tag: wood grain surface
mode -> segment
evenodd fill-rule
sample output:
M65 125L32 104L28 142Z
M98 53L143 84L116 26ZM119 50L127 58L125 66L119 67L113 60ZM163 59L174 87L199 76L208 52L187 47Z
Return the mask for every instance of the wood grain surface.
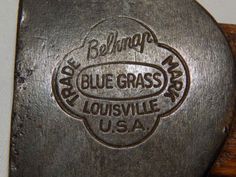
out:
M236 177L236 114L232 114L233 118L234 116L235 118L231 127L229 127L230 131L229 136L225 143L217 160L212 168L209 176L212 177ZM221 24L220 26L225 34L231 46L234 57L236 60L236 25L231 25ZM236 109L232 112L236 112Z

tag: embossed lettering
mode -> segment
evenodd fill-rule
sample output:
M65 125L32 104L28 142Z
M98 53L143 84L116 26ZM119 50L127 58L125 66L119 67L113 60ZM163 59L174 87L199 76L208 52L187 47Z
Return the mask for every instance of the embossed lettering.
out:
M157 99L153 99L149 101L144 101L140 103L130 103L124 104L126 103L116 104L108 104L96 102L91 102L87 101L86 100L83 108L83 112L87 114L96 115L109 116L113 116L118 117L122 115L122 116L126 116L133 115L131 116L138 115L142 115L149 114L157 112L161 111L160 110L158 106Z
M60 83L65 86L62 90L61 93L62 96L70 106L74 106L75 101L79 98L79 95L76 93L72 83L72 81L76 68L77 70L80 66L80 64L76 64L76 61L72 58L70 58L67 62L68 65L64 66L61 71L61 72L65 77L59 80L59 84Z
M143 53L145 47L145 43L153 43L154 41L151 34L147 31L141 34L139 33L135 34L131 37L124 37L120 39L118 39L119 35L117 30L116 32L110 32L107 38L107 43L105 44L100 44L99 40L93 39L88 42L88 48L87 59L95 59L99 56L105 56L108 54L115 54L118 52L124 51L128 49L136 49L134 50L141 52L139 53Z
M177 80L184 74L181 71L177 70L179 63L175 62L173 62L173 55L169 56L161 63L164 65L168 64L170 67L168 69L168 74L169 72L171 76L170 81L171 84L170 85L168 88L168 91L163 95L170 98L172 102L174 102L177 100L175 99L179 97L179 91L181 91L183 87L183 82L181 80Z

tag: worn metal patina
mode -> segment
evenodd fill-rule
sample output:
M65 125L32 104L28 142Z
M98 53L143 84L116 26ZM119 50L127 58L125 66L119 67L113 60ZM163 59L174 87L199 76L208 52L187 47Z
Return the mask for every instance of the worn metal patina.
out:
M228 113L233 109L235 79L233 58L226 40L216 24L206 11L193 0L45 0L22 0L18 36L18 47L16 61L16 73L12 131L10 173L10 177L164 177L203 177L214 159L226 136L225 127L228 123Z

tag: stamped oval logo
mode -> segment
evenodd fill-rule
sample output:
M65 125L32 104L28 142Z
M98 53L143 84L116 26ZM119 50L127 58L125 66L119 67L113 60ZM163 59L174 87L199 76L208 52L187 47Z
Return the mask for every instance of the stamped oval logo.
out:
M117 101L126 100L135 100L158 95L164 90L167 85L167 75L163 68L158 66L144 63L136 62L124 62L117 62L105 63L96 65L92 65L83 69L78 76L77 85L78 90L84 95L88 97L100 99ZM128 67L133 67L136 69L131 71L124 69ZM111 68L121 68L115 70ZM152 91L152 88L155 89L155 92ZM145 93L142 89L146 89ZM129 94L126 93L129 92Z
M97 140L103 144L115 148L131 147L142 143L152 135L157 127L161 118L167 117L178 109L186 97L190 86L190 79L188 67L184 59L177 50L166 44L160 43L156 34L150 27L141 21L128 17L118 16L120 17L106 19L102 20L90 28L83 41L81 46L71 51L59 62L54 71L52 81L52 89L57 102L64 111L74 118L82 120L89 133Z

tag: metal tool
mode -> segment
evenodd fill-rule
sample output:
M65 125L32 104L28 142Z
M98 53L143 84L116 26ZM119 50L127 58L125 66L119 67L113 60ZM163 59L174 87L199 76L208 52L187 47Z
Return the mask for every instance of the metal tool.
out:
M235 81L235 72L233 60L228 44L215 22L205 10L193 0L57 0L22 0L20 13L16 65L15 91L14 100L11 148L10 177L171 177L203 177L214 160L227 134L224 128L231 122L228 115L233 108Z

